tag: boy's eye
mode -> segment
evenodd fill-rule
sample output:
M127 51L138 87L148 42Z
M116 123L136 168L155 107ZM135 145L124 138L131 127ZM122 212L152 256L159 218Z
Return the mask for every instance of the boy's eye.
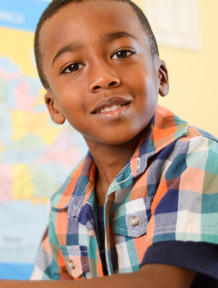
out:
M83 67L83 65L79 63L74 63L69 65L62 71L63 75L65 73L71 73L76 72Z
M133 54L134 52L132 50L126 49L122 49L124 50L120 50L115 53L114 53L112 58L115 59L120 59L125 58Z

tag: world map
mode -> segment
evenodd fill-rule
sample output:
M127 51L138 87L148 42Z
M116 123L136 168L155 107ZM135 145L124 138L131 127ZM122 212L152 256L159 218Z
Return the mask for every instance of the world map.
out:
M0 188L0 228L1 232L0 237L0 278L19 279L28 279L31 272L39 243L47 223L47 205L49 197L58 189L72 170L80 161L82 157L86 154L87 148L85 143L81 136L66 123L62 127L52 123L46 110L43 97L44 92L38 78L26 75L22 72L19 64L15 63L8 57L0 57Z

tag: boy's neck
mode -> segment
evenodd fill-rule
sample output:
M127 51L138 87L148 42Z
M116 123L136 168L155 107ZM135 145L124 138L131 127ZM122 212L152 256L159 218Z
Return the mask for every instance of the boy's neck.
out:
M93 157L98 171L95 188L95 192L97 197L98 203L103 206L104 204L107 191L110 185L114 179L120 172L124 166L127 162L131 158L137 147L142 136L143 132L136 137L130 141L126 143L118 145L104 145L100 143L93 142L88 139L86 139L89 149Z

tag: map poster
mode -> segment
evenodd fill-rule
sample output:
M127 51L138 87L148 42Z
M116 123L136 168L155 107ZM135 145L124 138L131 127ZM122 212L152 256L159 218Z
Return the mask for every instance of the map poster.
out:
M33 51L34 32L38 19L50 1L30 0L0 0L0 35L1 39L0 52L0 279L29 279L41 237L46 227L48 214L47 208L49 197L59 188L87 151L85 143L81 136L66 123L60 126L52 123L45 106L43 97L44 91L40 83L35 66Z

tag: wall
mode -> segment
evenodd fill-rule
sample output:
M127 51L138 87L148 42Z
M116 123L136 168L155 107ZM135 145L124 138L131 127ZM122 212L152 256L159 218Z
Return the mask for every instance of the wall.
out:
M218 78L218 35L218 17L217 19L218 4L218 0L211 0L207 1L203 0L199 0L199 14L200 22L201 44L201 50L197 52L181 50L174 48L160 46L160 58L164 60L167 64L170 82L170 92L166 98L159 99L159 103L173 111L178 115L189 122L190 124L204 129L218 137L218 94L217 90ZM142 7L142 0L136 1L136 3Z

